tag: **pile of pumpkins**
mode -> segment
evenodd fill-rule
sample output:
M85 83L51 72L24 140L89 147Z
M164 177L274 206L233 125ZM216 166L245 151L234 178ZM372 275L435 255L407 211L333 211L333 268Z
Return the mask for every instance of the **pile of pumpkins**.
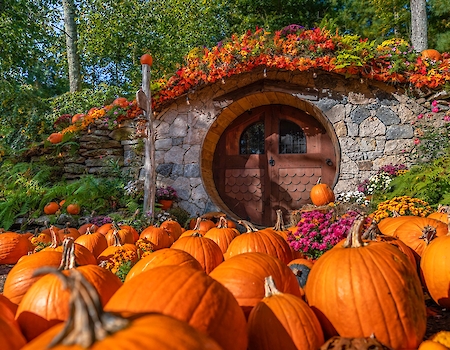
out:
M424 341L427 319L424 290L442 307L450 307L450 239L446 215L435 213L434 217L408 217L388 218L363 231L363 216L356 218L348 237L313 262L291 248L286 240L297 227L284 227L281 211L277 211L278 220L273 227L258 228L246 221L239 222L247 231L242 233L236 227L236 223L223 215L197 218L187 230L174 220L167 220L158 227L150 226L138 233L132 226L111 224L61 228L51 227L37 234L8 232L0 233L0 264L14 264L6 279L3 292L0 296L0 342L2 350L31 349L223 349L227 350L278 349L450 349L449 332L439 332L435 338ZM104 267L117 252L133 252L135 259L124 280ZM151 252L141 253L138 240L146 240L151 246Z

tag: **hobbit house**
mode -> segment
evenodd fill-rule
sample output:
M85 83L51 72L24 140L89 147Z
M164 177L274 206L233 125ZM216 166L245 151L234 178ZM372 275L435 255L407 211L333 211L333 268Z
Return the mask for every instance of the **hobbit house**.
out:
M310 202L309 191L318 180L331 186L335 193L356 190L358 185L385 164L409 164L408 156L414 146L413 119L428 110L423 104L396 87L372 80L346 78L341 75L320 71L290 71L255 69L191 91L155 110L157 182L174 187L179 193L181 206L193 215L213 211L222 211L232 218L249 220L256 224L269 226L274 224L277 208L287 212Z

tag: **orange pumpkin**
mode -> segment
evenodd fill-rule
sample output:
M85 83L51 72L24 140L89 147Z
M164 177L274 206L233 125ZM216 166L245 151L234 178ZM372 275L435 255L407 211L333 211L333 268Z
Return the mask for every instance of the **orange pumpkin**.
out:
M208 238L214 241L220 248L224 255L227 249L229 245L233 239L240 235L240 232L235 228L228 226L228 222L224 216L219 219L219 225L216 227L210 229L205 233L204 237Z
M105 236L98 232L87 229L86 233L81 235L75 239L75 243L79 244L83 246L89 250L93 255L96 259L108 246Z
M57 144L61 142L63 138L63 134L59 132L55 132L55 133L50 134L47 139L49 142L53 144Z
M257 252L248 252L233 256L223 262L214 269L209 275L230 290L247 316L253 307L264 298L264 278L271 274L278 288L282 292L289 293L301 297L300 289L294 274L288 266L279 259L265 253Z
M161 223L160 228L165 229L173 238L175 242L179 237L180 237L183 232L182 227L177 221L170 219L168 219Z
M191 236L181 237L176 241L172 244L171 248L179 249L185 251L194 257L200 264L205 272L208 274L223 261L223 254L221 248L217 244L217 243L210 239L202 236L200 233L193 233Z
M377 225L378 228L383 235L390 236L394 236L395 232L396 229L402 224L409 221L409 220L414 218L417 216L407 215L403 216L397 215L396 216L383 218Z
M442 59L442 56L439 51L438 51L434 49L426 49L421 52L421 57L425 59L429 59L433 60L438 61Z
M450 308L450 292L449 288L450 284L450 232L447 235L435 238L424 250L420 263L421 273L426 287L432 299L439 305L446 308Z
M144 64L148 64L146 65L152 66L153 60L152 56L150 54L146 53L147 54L143 54L140 59L140 63L143 65Z
M319 182L321 181L320 177L319 179L315 185L311 188L310 194L310 198L313 204L317 206L327 205L328 204L335 201L335 196L333 191L329 185Z
M137 262L138 257L137 250L138 250L136 245L131 243L122 243L118 235L116 230L115 229L113 235L115 240L113 245L108 246L97 258L97 261L99 264L103 262L110 261L116 252L121 251L129 251L133 253L135 253L135 258L133 262L133 264Z
M77 122L82 120L85 116L86 115L82 113L78 113L74 115L71 120L74 125Z
M129 103L127 99L124 97L118 97L113 101L113 105L118 106L124 108L128 107Z
M434 238L447 235L448 229L447 225L441 221L424 217L414 217L398 226L394 233L394 236L402 241L414 251L416 257L416 261L419 261L426 247Z
M61 262L62 254L61 252L53 251L43 251L22 257L18 262L9 272L5 281L3 293L9 300L18 305L26 292L33 283L38 280L42 276L33 276L34 271L39 268L44 266L59 267Z
M265 296L252 310L249 316L248 324L249 334L249 350L255 349L292 349L317 350L324 342L324 338L322 329L317 317L309 306L303 299L288 293L282 293L276 287L272 277L269 276L265 278Z
M48 215L52 215L56 213L60 208L59 204L56 202L50 202L44 206L44 213Z
M172 245L174 241L174 237L170 234L168 230L164 228L151 225L146 228L141 232L140 237L142 239L146 239L154 245L154 250L160 250L158 249L168 248Z
M25 255L33 249L32 244L28 238L24 234L8 231L0 234L0 264L16 264L21 257Z
M228 259L239 254L250 252L261 252L270 255L279 259L287 265L292 259L292 253L289 245L280 235L264 229L260 230L256 229L252 224L243 220L238 222L247 228L248 231L238 236L231 241L224 256L225 259Z
M159 266L141 273L123 284L112 297L105 307L106 312L126 312L131 313L156 312L171 316L188 323L196 329L213 338L225 350L246 350L248 341L245 317L235 298L227 288L204 272L188 266L180 266L168 265L166 266Z
M72 203L68 205L66 209L67 213L73 215L79 215L81 210L81 208L79 204L75 203Z
M160 266L171 265L182 266L186 265L195 269L204 271L202 265L190 254L186 251L174 248L164 248L159 250L155 251L139 260L130 270L125 278L125 282L133 278L139 274L150 269Z
M310 272L305 290L308 303L315 311L323 328L326 340L337 333L342 337L353 338L367 337L374 333L380 342L394 349L416 349L425 335L427 318L424 297L420 280L416 271L406 256L390 244L383 242L362 242L361 235L365 217L356 218L346 242L343 246L339 245L324 253L314 264ZM356 318L355 315L364 315Z
M1 348L5 350L18 350L25 346L27 342L25 338L21 332L16 321L12 319L2 312L0 312L0 340ZM3 311L1 307L0 306L0 311Z
M33 339L54 325L65 321L69 315L69 305L70 291L62 285L61 281L55 274L46 274L39 279L27 290L20 303L16 313L16 319L24 335L28 341ZM118 277L108 270L96 265L75 266L75 249L76 245L72 239L66 239L64 243L61 263L59 269L65 273L72 269L77 269L84 277L96 290L100 298L102 305L106 304L114 293L121 287L122 283Z
M184 350L199 350L203 349L216 350L222 349L211 338L196 330L185 322L176 319L172 317L156 313L147 314L134 316L127 318L114 314L106 314L103 310L97 293L77 269L71 269L68 277L58 270L54 273L63 280L72 294L68 308L70 312L66 324L59 324L51 328L24 346L22 350L46 349L51 348L55 350L82 349L100 350L107 349L135 349L140 348L144 349L149 347L161 350L177 349L181 343Z

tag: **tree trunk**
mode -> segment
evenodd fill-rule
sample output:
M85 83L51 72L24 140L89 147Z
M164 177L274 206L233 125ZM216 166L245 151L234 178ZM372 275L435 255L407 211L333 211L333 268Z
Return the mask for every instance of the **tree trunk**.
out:
M427 31L427 21L426 4L426 0L410 0L411 14L411 42L416 52L420 52L428 48Z
M77 42L78 38L77 33L77 26L75 20L75 6L73 0L62 0L63 5L64 17L64 24L66 41L67 57L68 62L69 78L70 92L75 92L80 90L81 86L80 65L79 58L77 50Z

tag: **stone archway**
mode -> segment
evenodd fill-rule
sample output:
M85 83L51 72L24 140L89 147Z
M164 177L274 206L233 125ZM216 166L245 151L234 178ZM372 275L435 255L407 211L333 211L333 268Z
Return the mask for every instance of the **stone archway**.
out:
M337 136L332 125L319 108L309 101L296 97L290 93L278 91L266 91L264 92L251 92L241 96L220 111L216 119L209 129L204 140L201 151L201 162L200 167L204 185L207 192L213 203L230 217L236 219L242 219L230 210L221 197L215 183L214 178L213 160L215 151L221 136L229 125L237 118L247 111L261 106L274 105L282 105L289 106L304 112L311 116L321 124L330 138L335 152L336 170L332 186L337 182L340 164L340 149Z

